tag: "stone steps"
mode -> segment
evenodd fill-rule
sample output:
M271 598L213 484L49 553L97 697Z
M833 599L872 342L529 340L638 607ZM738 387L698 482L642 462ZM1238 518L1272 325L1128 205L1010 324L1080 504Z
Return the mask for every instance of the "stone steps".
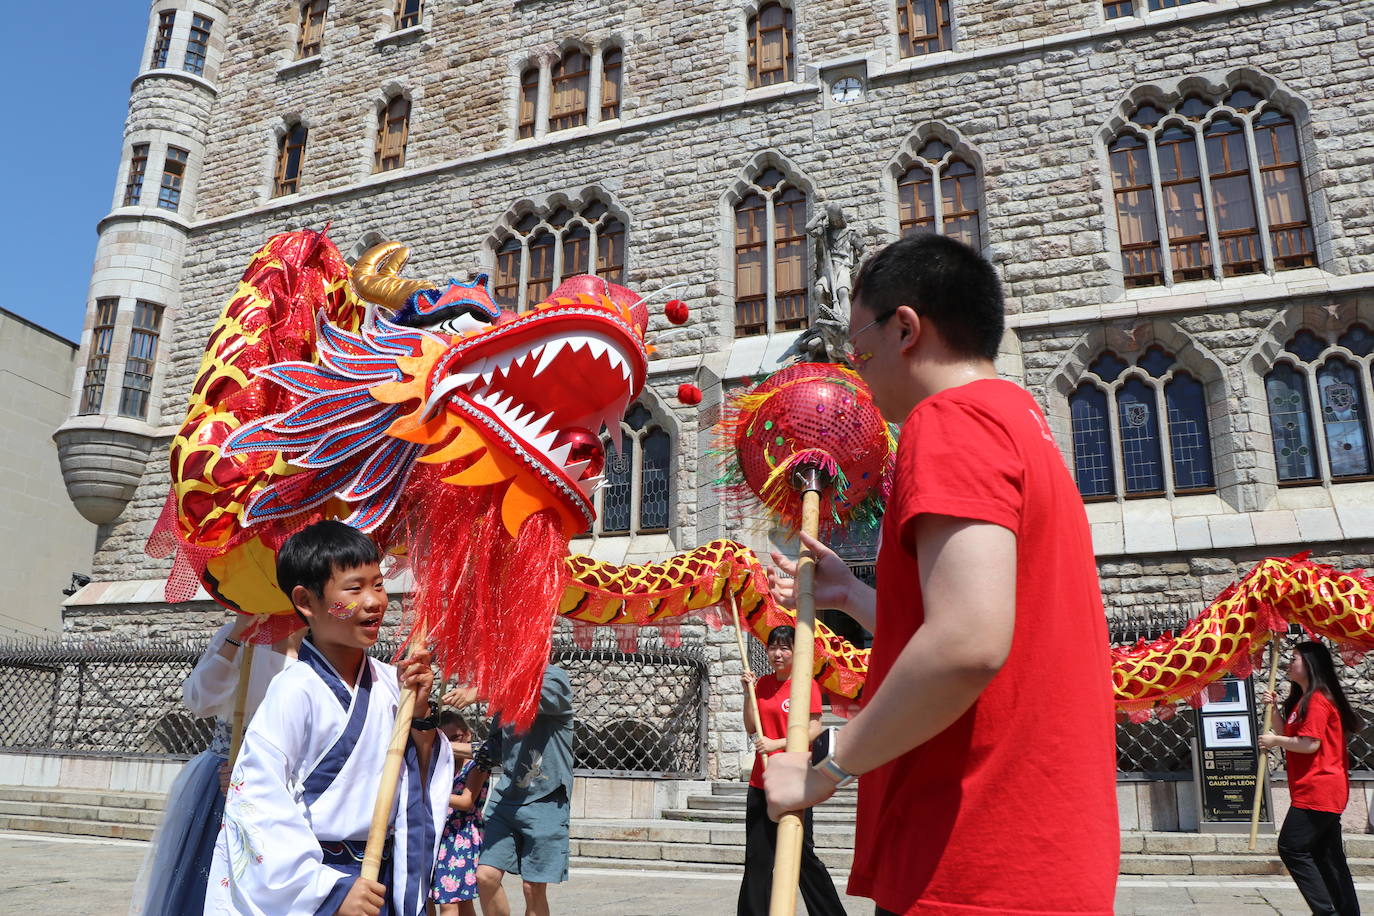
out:
M136 840L150 840L161 817L165 798L162 794L105 792L92 790L19 786L0 786L0 830Z

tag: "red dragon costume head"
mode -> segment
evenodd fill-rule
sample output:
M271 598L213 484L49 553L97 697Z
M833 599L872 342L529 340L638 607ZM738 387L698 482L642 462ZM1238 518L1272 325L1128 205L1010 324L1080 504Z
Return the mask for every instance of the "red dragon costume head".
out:
M167 508L149 543L150 552L178 553L167 598L182 601L201 583L220 603L245 613L277 615L258 637L266 640L295 624L294 612L275 582L274 552L289 535L320 518L339 518L371 534L385 551L408 559L415 574L410 633L424 632L444 670L474 685L507 720L525 723L532 717L563 581L568 540L594 521L593 494L601 480L603 427L619 447L619 420L645 382L647 308L633 291L590 276L572 277L530 311L515 315L494 304L486 275L441 286L397 276L409 252L396 242L376 246L350 270L325 234L304 230L274 237L256 254L211 335L183 425L170 451L172 485Z

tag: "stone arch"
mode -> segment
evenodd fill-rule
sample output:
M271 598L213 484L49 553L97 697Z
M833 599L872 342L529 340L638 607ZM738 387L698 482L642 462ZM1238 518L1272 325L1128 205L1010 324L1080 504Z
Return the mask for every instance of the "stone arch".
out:
M980 219L978 246L981 251L987 246L985 176L983 156L956 129L940 122L928 121L921 123L904 138L882 171L880 179L884 209L883 229L895 240L900 234L898 181L914 165L923 160L918 153L929 142L937 140L950 147L950 151L940 160L961 159L975 170Z
M588 185L577 191L566 189L556 190L539 197L527 196L519 198L506 209L483 240L481 247L483 265L494 266L495 251L514 230L516 223L530 213L538 214L542 218L564 207L577 211L595 201L604 204L613 216L626 226L627 232L632 227L629 213L618 201L615 195L599 185ZM628 275L630 250L627 243L626 258L626 271Z

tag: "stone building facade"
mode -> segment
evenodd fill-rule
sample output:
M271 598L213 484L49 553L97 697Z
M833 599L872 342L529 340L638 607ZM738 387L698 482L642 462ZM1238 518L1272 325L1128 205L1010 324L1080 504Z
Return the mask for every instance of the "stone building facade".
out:
M803 227L826 204L837 204L870 250L908 230L941 229L981 248L1003 276L1011 321L998 367L1036 394L1085 493L1110 614L1157 604L1201 609L1246 561L1308 548L1335 559L1374 551L1369 332L1374 328L1374 3L1369 0L858 0L686 0L670 4L513 2L274 2L155 0L143 68L134 82L113 210L102 222L71 416L57 436L70 495L101 532L90 585L66 608L69 629L180 626L158 604L164 567L141 550L167 490L166 454L209 330L251 252L273 231L325 225L347 255L387 238L413 246L408 276L439 278L486 271L516 304L578 258L644 292L676 283L693 316L682 328L651 322L656 349L636 431L667 433L667 458L644 442L624 471L627 521L577 545L609 561L652 559L725 535L763 546L770 535L761 521L728 517L711 490L708 419L724 388L778 366L814 303L815 256ZM712 744L717 773L735 774L743 747L736 659L728 634L696 634L722 662L713 692ZM679 406L674 392L690 380L706 392L701 408ZM103 399L88 398L95 371L103 373ZM127 401L120 377L145 393ZM645 525L649 497L663 517Z

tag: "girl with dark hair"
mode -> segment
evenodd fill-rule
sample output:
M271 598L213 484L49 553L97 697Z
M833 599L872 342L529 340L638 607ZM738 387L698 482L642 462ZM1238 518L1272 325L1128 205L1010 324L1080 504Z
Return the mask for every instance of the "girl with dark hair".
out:
M1359 916L1359 906L1342 842L1341 815L1348 801L1347 738L1362 726L1339 684L1329 650L1321 642L1309 641L1297 645L1286 671L1291 685L1277 733L1267 733L1258 738L1262 749L1281 747L1285 750L1291 805L1278 837L1278 852L1314 915ZM1264 703L1276 706L1275 694L1265 693Z
M755 690L761 723L755 720L749 703L744 704L745 730L754 735L756 756L747 794L745 868L737 905L737 916L768 916L778 824L768 817L762 779L766 757L785 749L795 630L790 626L779 626L770 631L767 643L767 656L774 673L760 676L741 675L745 690ZM809 916L844 916L845 910L826 867L815 853L813 841L813 811L807 807L803 818L804 835L799 888ZM814 741L821 731L822 702L819 687L813 680L811 684L810 739Z

